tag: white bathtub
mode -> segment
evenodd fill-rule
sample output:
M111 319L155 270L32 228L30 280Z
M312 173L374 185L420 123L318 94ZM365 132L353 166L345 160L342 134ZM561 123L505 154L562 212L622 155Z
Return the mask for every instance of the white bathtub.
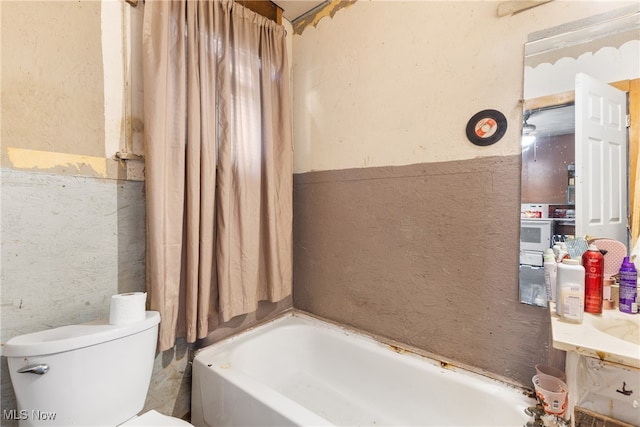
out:
M518 389L501 382L435 361L412 353L393 351L398 349L374 340L367 336L297 313L290 313L263 325L203 349L196 354L193 365L191 422L196 426L317 426L322 425L363 426L523 426L529 418L524 413L525 408L535 403Z

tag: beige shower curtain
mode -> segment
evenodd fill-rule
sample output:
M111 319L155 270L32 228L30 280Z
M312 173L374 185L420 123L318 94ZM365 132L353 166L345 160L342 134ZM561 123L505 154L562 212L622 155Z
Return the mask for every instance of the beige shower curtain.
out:
M284 28L228 0L147 0L144 14L143 49L147 222L147 287L150 309L159 311L162 318L159 337L159 351L171 348L177 337L186 337L188 343L204 337L222 321L256 310L259 300L278 301L291 294L292 174L292 154L288 68Z

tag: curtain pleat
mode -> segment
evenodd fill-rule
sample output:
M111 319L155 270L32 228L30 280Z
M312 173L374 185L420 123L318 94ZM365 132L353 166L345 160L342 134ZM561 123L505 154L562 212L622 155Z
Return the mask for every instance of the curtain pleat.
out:
M290 295L292 278L291 255L292 209L292 151L288 71L284 28L230 1L161 1L147 0L143 28L146 179L147 209L147 285L150 308L161 313L159 344L160 351L173 347L176 337L185 336L188 342L205 337L218 323L255 310L260 300L278 301Z

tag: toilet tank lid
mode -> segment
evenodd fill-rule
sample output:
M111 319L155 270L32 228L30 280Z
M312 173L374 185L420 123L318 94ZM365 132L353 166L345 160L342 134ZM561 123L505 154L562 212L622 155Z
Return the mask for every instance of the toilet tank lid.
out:
M160 314L156 311L147 311L144 320L126 325L110 325L106 320L101 320L82 324L65 326L22 335L11 338L3 345L3 356L8 357L22 357L52 354L68 351L102 343L144 331L157 325L160 321Z

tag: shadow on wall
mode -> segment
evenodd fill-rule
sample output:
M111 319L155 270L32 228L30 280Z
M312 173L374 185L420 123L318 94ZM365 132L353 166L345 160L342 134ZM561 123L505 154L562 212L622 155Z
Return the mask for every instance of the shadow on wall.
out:
M179 339L174 348L156 355L151 381L143 412L153 409L165 414L184 419L190 412L191 376L191 365L195 346L186 343L185 339Z
M145 278L146 254L146 212L145 191L144 181L117 181L117 233L118 237L117 246L117 293L123 293L140 291L144 292L146 288Z

